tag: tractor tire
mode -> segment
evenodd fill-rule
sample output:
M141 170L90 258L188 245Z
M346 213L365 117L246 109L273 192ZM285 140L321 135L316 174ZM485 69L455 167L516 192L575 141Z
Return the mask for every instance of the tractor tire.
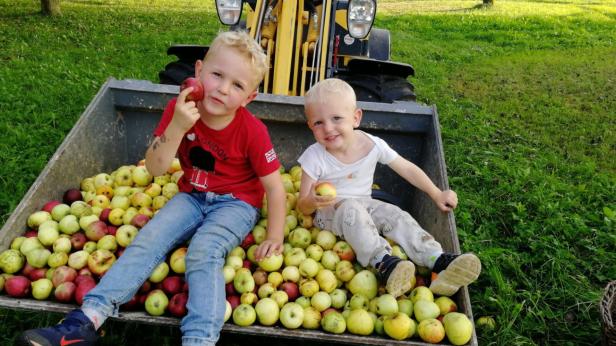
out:
M357 101L363 101L385 103L392 103L395 101L415 101L416 97L414 90L414 86L407 80L399 76L387 75L374 75L358 74L356 75L340 75L338 77L344 80L352 86L356 93Z
M181 85L181 84L186 78L194 76L195 72L194 68L194 63L192 64L177 60L179 61L172 62L166 65L164 70L159 72L159 80L161 84Z

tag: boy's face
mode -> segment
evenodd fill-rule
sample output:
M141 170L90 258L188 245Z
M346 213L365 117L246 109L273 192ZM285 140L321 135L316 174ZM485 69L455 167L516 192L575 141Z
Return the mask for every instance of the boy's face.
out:
M354 129L358 127L360 123L362 115L361 109L355 107L348 96L336 96L329 96L327 102L316 102L307 106L306 111L307 122L317 142L325 146L327 150L332 151L345 149L354 135Z
M240 106L245 106L255 98L257 94L256 89L258 85L252 65L248 59L238 53L235 49L226 47L221 47L218 51L208 55L207 60L202 61L198 60L195 67L196 76L202 83L204 87L204 98L198 107L204 110L206 115L213 116L233 116Z

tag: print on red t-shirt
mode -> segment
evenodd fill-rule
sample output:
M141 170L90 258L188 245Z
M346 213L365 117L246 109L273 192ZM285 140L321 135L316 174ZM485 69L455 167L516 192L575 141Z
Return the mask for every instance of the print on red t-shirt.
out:
M199 191L209 191L219 194L232 194L236 197L260 209L262 203L264 191L258 178L267 175L279 168L280 164L278 160L265 125L245 108L240 107L231 123L222 130L213 130L206 126L203 122L199 121L185 134L178 149L178 155L184 174L178 183L181 192L189 192L195 189ZM168 103L159 124L154 132L155 137L162 135L172 118L175 105L175 98Z

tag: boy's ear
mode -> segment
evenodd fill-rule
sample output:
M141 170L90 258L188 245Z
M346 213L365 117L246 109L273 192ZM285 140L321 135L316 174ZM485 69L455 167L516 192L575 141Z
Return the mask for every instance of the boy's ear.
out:
M255 99L258 93L257 90L255 90L249 94L241 104L242 107L246 107L247 103L248 104Z
M203 67L203 61L201 59L197 59L196 63L195 64L195 78L199 78L201 71Z
M359 127L363 114L363 112L361 108L356 108L353 115L354 123L353 125L355 129L356 128Z

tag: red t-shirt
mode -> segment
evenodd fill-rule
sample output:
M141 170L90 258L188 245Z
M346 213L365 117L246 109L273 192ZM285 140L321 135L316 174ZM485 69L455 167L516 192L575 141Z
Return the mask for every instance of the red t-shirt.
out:
M219 194L232 194L236 197L258 208L262 206L264 190L259 178L267 175L279 169L280 164L278 160L265 125L245 108L240 107L231 123L222 130L214 130L208 127L200 120L184 135L177 152L184 174L178 183L180 191L190 192L194 189L205 192L209 191ZM161 136L172 119L176 102L175 97L168 104L157 127L154 132L154 136Z

